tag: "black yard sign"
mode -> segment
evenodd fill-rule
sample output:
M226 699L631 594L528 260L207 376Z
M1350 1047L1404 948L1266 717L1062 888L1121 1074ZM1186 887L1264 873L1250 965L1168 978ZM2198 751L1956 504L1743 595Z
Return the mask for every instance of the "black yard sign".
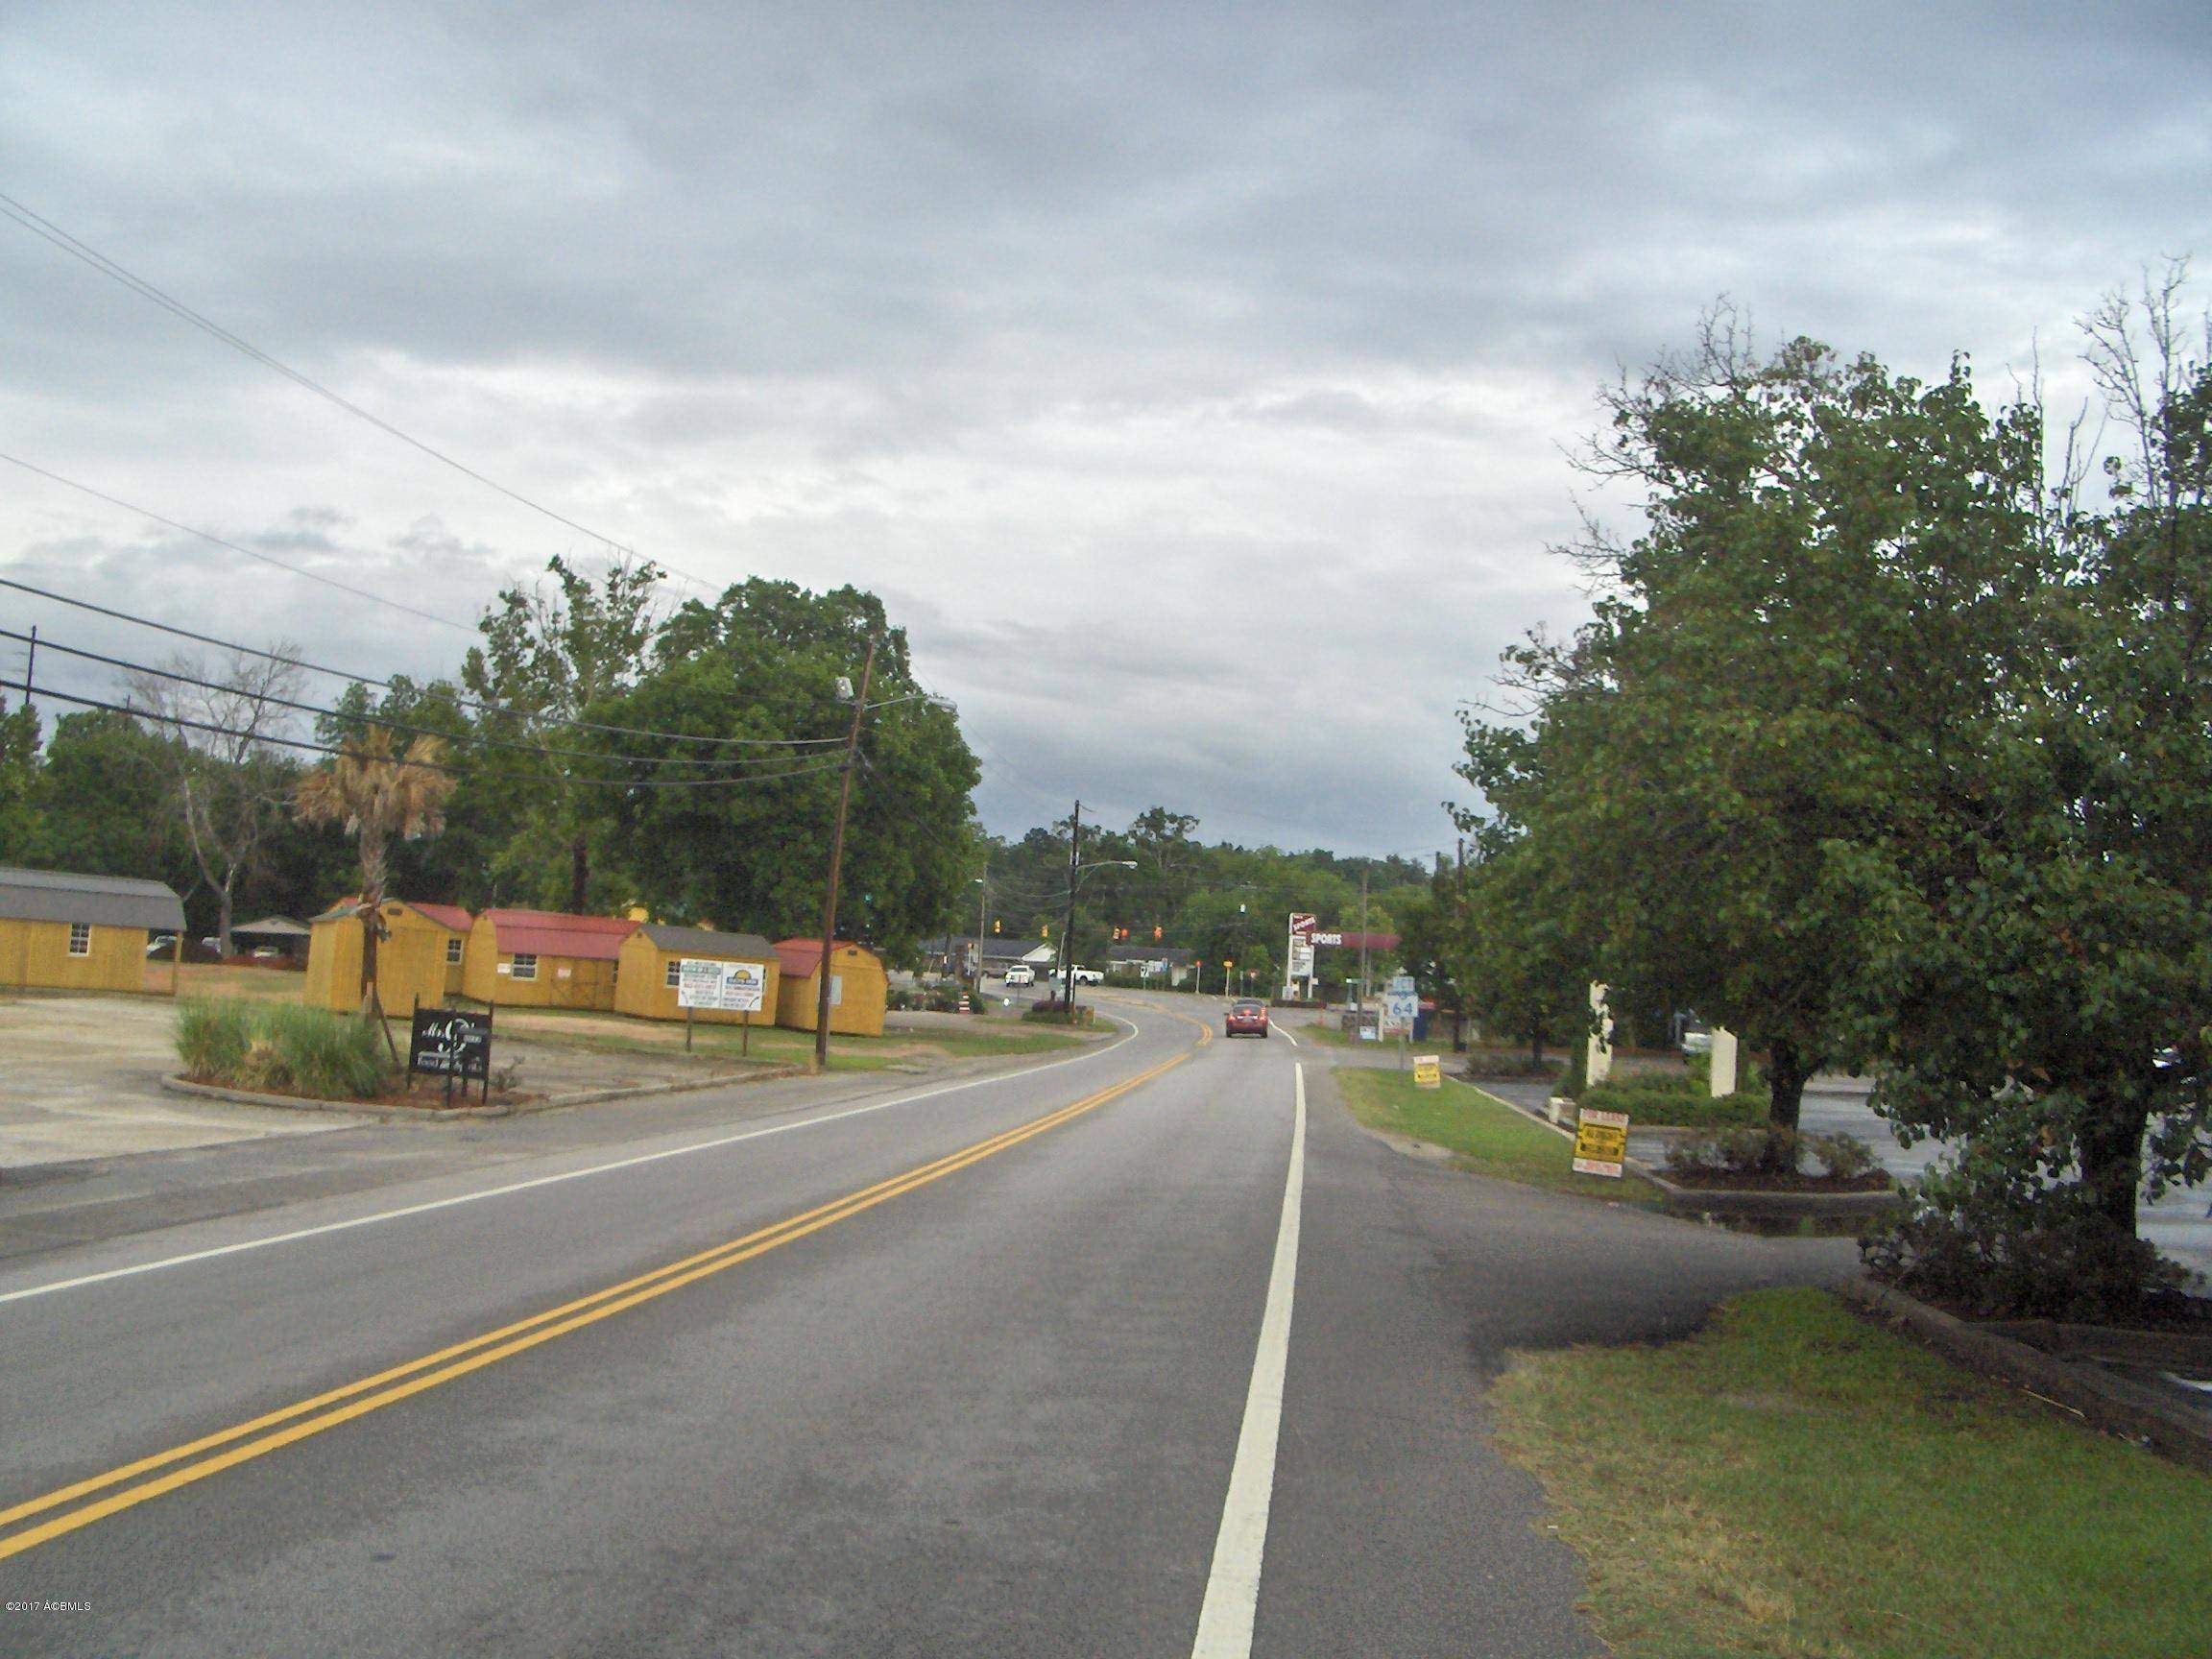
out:
M413 1014L408 1063L408 1071L446 1077L449 1091L453 1080L483 1082L488 1093L493 1019L491 1014L442 1008L416 1008Z

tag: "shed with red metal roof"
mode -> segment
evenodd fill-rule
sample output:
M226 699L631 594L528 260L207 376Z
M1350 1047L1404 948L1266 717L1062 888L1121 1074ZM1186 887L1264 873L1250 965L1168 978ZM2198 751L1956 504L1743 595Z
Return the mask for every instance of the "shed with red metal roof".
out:
M888 993L887 977L880 959L859 944L840 940L833 943L830 969L830 1000L829 1029L833 1034L881 1036ZM822 952L822 940L796 938L778 942L774 947L780 965L775 1022L781 1027L811 1032L816 1029Z
M525 909L490 909L477 915L468 936L463 978L466 995L476 1000L500 1005L613 1010L620 946L640 926L636 920Z

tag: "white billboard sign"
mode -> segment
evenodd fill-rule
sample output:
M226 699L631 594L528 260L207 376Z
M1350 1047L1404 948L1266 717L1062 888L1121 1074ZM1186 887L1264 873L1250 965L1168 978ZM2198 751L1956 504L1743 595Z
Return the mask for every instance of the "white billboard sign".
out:
M765 966L755 963L685 958L679 961L679 1007L738 1012L757 1012L764 1003Z

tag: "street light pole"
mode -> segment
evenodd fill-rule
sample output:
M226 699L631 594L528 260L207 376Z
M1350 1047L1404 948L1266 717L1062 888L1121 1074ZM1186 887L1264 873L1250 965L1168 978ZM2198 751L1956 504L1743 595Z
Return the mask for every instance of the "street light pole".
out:
M827 883L821 954L818 970L814 1070L819 1073L827 1070L831 977L839 881L853 776L857 764L857 744L867 706L867 697L878 640L871 636L855 705L843 770Z

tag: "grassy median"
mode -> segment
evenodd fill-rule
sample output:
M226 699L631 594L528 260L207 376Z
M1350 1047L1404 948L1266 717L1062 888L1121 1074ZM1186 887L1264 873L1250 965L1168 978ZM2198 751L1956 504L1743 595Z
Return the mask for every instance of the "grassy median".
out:
M1451 1080L1435 1091L1415 1088L1411 1073L1373 1068L1340 1067L1332 1074L1353 1115L1369 1127L1435 1144L1452 1152L1457 1165L1469 1171L1553 1190L1620 1201L1658 1203L1663 1195L1649 1183L1632 1174L1621 1178L1577 1174L1571 1167L1572 1142L1482 1091Z
M2085 1430L1860 1317L1821 1291L1757 1292L1724 1306L1702 1334L1668 1347L1569 1351L1524 1358L1497 1387L1503 1447L1543 1479L1558 1532L1586 1557L1595 1621L1618 1659L1696 1659L1719 1653L1837 1659L2019 1659L2032 1654L2152 1659L2205 1652L2212 1628L2212 1580L2202 1566L2212 1527L2212 1480Z

